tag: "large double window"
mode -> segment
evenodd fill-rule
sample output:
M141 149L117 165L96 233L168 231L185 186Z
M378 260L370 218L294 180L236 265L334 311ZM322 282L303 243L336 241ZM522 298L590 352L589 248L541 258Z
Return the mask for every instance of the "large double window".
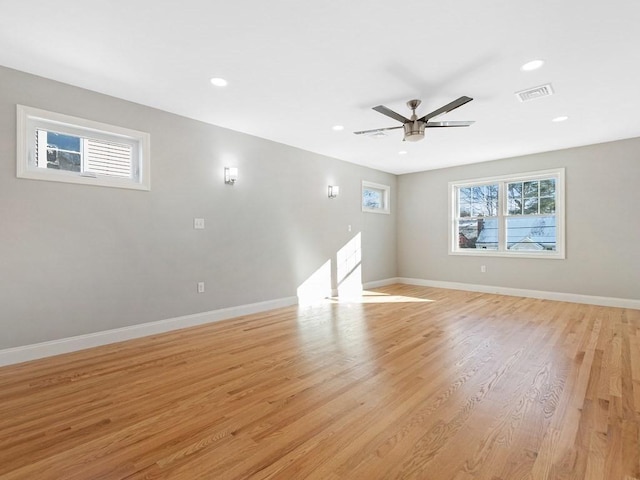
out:
M449 253L454 254L513 256L547 258L565 258L564 237L564 168L516 175L460 181L449 183L451 228L450 232Z

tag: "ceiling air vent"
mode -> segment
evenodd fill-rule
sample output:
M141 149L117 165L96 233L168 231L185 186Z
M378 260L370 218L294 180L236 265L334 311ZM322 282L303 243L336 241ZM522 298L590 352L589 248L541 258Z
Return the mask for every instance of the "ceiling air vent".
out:
M551 84L543 85L531 88L521 91L515 93L515 94L520 102L525 102L552 95L554 93Z

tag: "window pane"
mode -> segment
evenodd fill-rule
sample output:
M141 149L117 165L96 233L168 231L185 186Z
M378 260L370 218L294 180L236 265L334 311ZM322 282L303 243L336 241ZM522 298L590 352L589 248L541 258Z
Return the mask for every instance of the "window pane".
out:
M81 172L81 138L74 136L61 134L44 130L36 130L36 158L42 159L46 154L46 162L39 160L36 165L41 168L45 168L77 172Z
M519 198L509 198L508 203L508 213L511 215L518 215L522 214L523 204L521 199Z
M498 214L498 184L494 185L489 185L484 187L484 192L485 196L484 200L484 204L486 208L485 215L490 216L494 216Z
M556 250L556 219L554 215L544 216L528 217L524 216L518 217L508 217L506 221L507 249L515 251L535 251Z
M363 206L367 208L375 208L379 209L383 208L383 193L379 190L367 188L363 190Z
M535 197L539 196L538 187L538 181L531 181L527 182L524 182L523 187L523 193L525 198L528 198Z
M551 213L555 213L555 179L547 179L545 180L524 182L520 184L509 184L508 207L510 215L517 215L521 214L528 215L533 215ZM522 193L523 198L519 198L518 195L520 188Z
M472 204L472 192L471 188L465 188L460 188L458 194L459 199L458 208L458 217L467 217L471 216Z
M515 183L508 183L508 213L511 215L518 215L522 214L523 210L522 191L522 182Z
M460 220L458 223L459 248L475 248L476 242L478 235L477 224L477 220Z
M459 216L460 218L469 217L471 216L471 207L470 203L465 205L460 205L459 210Z
M483 218L463 220L458 220L458 244L459 248L468 248L497 249L498 241L498 227L497 218Z
M546 179L548 180L544 180L540 181L540 196L555 196L555 179Z
M74 136L61 134L53 132L46 132L47 136L47 148L53 148L72 152L81 153L81 138Z
M390 187L385 185L376 184L362 180L362 211L364 212L384 214L390 214Z
M523 186L522 182L519 182L515 183L509 183L508 186L508 195L509 197L520 198L522 195L522 190Z
M530 214L537 214L538 212L538 200L540 200L536 197L537 198L533 198L525 199L524 204L524 213L525 215Z
M541 198L540 201L540 213L555 213L555 199L553 198Z
M47 168L57 169L66 171L79 172L81 171L81 154L62 151L55 148L47 148Z
M473 197L472 200L472 206L471 215L476 217L481 216L492 216L497 215L498 189L498 185L485 185L483 186L471 187Z

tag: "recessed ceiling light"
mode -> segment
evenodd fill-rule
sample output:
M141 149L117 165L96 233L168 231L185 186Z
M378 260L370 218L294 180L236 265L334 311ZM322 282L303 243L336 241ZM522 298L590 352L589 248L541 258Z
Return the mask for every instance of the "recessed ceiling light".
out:
M532 71L538 69L543 66L544 62L543 60L533 60L522 65L520 69L523 71Z
M562 122L568 120L569 117L567 116L559 116L552 119L553 122Z
M340 125L336 125L331 128L335 131L340 131L344 130L344 126Z
M223 87L228 85L228 83L225 79L217 77L215 77L210 79L210 81L214 86Z
M397 153L400 155L406 155L408 152L404 150L400 151Z

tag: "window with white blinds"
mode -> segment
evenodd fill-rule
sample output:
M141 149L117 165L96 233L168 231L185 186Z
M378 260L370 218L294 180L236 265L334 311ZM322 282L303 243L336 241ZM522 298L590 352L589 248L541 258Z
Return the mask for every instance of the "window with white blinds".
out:
M18 105L18 158L17 177L24 178L146 190L150 190L149 134L60 114Z

